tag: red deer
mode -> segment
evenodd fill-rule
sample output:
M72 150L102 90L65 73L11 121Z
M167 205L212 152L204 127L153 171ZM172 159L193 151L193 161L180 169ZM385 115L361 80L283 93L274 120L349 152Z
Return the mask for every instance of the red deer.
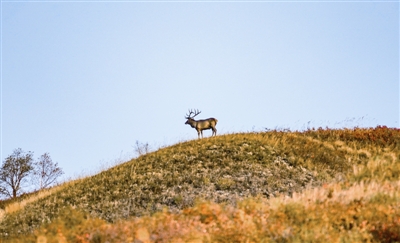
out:
M202 120L197 120L197 121L193 119L193 118L202 112L197 110L195 111L189 110L189 114L184 118L188 120L184 123L190 125L191 127L196 129L198 133L198 137L200 140L200 133L202 138L203 138L203 134L202 131L205 130L212 129L212 135L214 135L216 136L217 129L215 127L218 121L218 120L214 118L210 118ZM192 116L190 115L195 114Z

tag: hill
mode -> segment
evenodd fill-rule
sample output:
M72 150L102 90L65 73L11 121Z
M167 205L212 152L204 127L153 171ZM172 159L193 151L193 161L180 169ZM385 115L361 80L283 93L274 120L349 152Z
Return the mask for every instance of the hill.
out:
M334 232L346 232L353 229L360 229L353 236L375 239L381 237L400 237L399 197L398 193L400 168L400 130L383 127L365 129L321 129L302 132L272 131L253 133L232 134L180 143L139 157L93 176L60 186L29 200L22 209L6 213L0 224L0 234L3 239L23 239L35 241L35 237L60 237L60 230L71 242L86 242L81 237L94 242L105 242L106 236L101 234L108 230L126 240L130 237L140 239L144 242L197 239L205 242L224 241L232 239L256 241L262 239L289 241L316 237L309 228L310 224L316 229L321 225L333 225ZM359 221L342 214L350 207L357 211L358 206L362 215L367 215L369 207L376 208L376 204L384 207L376 220L380 225L375 225L369 218ZM394 233L380 235L379 227L394 229ZM182 232L172 227L171 222L181 226ZM261 228L263 218L272 219ZM120 224L127 228L126 232L119 232ZM363 222L372 228L359 228ZM309 207L318 213L309 215ZM392 214L389 222L386 211ZM323 235L332 236L327 230Z

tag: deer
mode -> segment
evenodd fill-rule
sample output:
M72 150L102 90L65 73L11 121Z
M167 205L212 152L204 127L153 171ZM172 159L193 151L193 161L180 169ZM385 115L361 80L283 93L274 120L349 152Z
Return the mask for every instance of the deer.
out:
M191 126L191 127L196 129L198 133L198 137L200 140L200 133L202 138L203 138L203 130L213 129L212 130L212 136L216 136L217 130L215 127L218 121L218 120L214 118L210 118L202 120L196 120L192 119L201 113L201 111L197 110L194 111L190 110L189 111L189 115L188 113L184 118L188 120L184 123L186 124Z

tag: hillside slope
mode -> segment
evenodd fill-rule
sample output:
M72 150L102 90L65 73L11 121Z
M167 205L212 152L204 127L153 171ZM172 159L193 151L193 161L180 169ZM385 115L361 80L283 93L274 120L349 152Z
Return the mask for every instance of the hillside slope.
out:
M213 201L217 203L225 202L234 207L241 199L253 196L260 196L268 199L282 195L292 196L296 192L300 192L306 188L318 187L324 183L344 181L357 181L374 178L374 173L386 180L398 179L400 168L392 167L389 173L381 174L379 165L372 171L370 162L380 158L393 163L400 160L400 130L378 127L373 129L333 130L329 129L311 130L304 132L294 132L274 131L226 135L181 143L147 154L55 191L47 196L26 205L23 210L7 214L0 224L0 235L6 237L27 234L44 224L53 221L66 208L71 207L87 213L91 216L112 222L151 214L166 208L171 212L178 212L182 209L192 207L198 199Z

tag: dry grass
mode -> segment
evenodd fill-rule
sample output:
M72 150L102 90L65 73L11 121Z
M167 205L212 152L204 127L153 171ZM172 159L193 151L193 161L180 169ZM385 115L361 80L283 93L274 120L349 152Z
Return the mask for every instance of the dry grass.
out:
M34 234L25 238L20 242L33 242L41 237L49 242L59 242L60 238L71 242L241 242L396 242L400 241L399 182L387 182L382 185L377 183L360 184L356 183L343 189L343 185L333 183L317 189L310 189L291 198L282 196L273 199L259 198L251 198L240 201L236 206L206 202L198 202L192 207L183 210L178 214L169 213L167 209L150 216L109 224L102 220L94 218L87 218L81 213L74 210L68 209L53 223L39 230Z
M374 182L364 183L365 182L355 183L350 186L346 186L345 184L337 183L325 184L321 187L318 187L306 190L300 193L295 193L292 197L282 196L268 200L268 205L278 205L292 203L300 203L307 207L311 207L316 203L337 203L348 204L354 201L369 200L377 195L382 194L395 198L399 198L400 194L400 181L379 183L375 181Z
M272 131L260 133L234 134L181 143L150 153L68 186L25 204L25 208L6 215L0 226L0 233L4 240L9 239L16 242L35 242L40 239L55 242L65 239L69 242L131 242L136 239L145 242L302 242L391 242L400 241L399 179L400 173L400 130L383 127L366 129L321 129L302 132Z
M19 211L24 209L27 204L33 203L41 199L51 195L64 188L68 186L70 186L80 182L80 181L84 179L85 178L81 178L79 179L75 179L54 187L42 190L28 194L25 196L20 200L11 200L3 202L4 206L4 209L2 210L2 214L0 214L0 223L5 215L15 213Z

